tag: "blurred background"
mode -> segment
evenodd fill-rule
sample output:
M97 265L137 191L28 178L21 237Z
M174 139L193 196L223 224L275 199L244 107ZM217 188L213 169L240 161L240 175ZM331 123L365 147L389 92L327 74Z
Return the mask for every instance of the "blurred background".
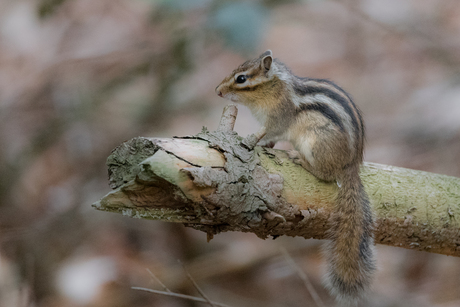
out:
M178 225L155 221L138 220L94 210L90 205L109 192L105 161L111 150L124 141L137 136L173 137L198 133L203 125L215 130L226 101L216 96L214 90L221 80L242 62L270 49L298 75L332 79L351 93L363 112L367 128L366 160L460 177L460 2L456 0L309 0L286 1L148 0L0 0L0 306L116 306L199 306L193 302L132 290L132 285L163 290L145 269L151 270L171 291L199 296L178 262L183 262L195 280L212 300L234 306L315 306L310 294L279 251L283 246L307 274L326 307L334 304L321 284L322 264L319 241L288 237L262 241L252 234L223 233L206 244L206 234ZM460 306L460 258L377 245L379 270L368 306ZM258 124L245 107L240 106L235 130L243 136L258 130Z

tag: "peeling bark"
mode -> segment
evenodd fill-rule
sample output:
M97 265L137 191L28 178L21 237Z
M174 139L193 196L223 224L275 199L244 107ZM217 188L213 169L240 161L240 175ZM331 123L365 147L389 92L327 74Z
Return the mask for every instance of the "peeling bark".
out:
M121 213L128 216L182 223L187 226L207 232L209 240L215 234L225 231L235 231L252 232L261 238L274 237L284 235L308 238L323 239L329 227L329 220L334 209L334 201L337 190L336 184L320 181L289 159L284 151L266 148L243 145L253 143L254 135L244 139L232 131L236 115L236 106L230 105L225 110L218 130L210 132L205 129L195 136L169 139L149 138L135 138L124 143L114 150L107 160L109 170L110 186L115 189L92 206L99 210ZM371 163L365 163L361 170L362 181L368 194L376 217L375 242L383 244L456 256L460 256L460 178Z

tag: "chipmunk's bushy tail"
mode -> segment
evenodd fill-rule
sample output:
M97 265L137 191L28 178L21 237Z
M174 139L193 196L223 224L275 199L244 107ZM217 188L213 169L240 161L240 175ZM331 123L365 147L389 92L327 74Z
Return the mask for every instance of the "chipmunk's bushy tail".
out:
M369 203L368 197L360 180L358 167L351 167L344 171L342 178L337 178L341 186L338 193L332 227L329 234L329 241L325 246L325 254L328 262L326 280L326 285L339 302L352 306L357 304L358 299L362 297L368 288L371 282L372 276L376 268L374 256L373 237L373 218Z

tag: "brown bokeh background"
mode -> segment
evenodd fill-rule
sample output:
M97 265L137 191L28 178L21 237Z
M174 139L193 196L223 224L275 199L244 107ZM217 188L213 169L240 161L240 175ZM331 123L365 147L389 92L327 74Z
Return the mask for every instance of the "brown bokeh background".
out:
M198 133L203 125L214 130L226 102L214 94L214 87L237 65L269 49L298 75L332 79L351 93L363 112L367 128L366 160L460 177L460 2L456 0L317 0L291 1L263 0L255 1L179 0L39 0L0 1L0 306L135 306L199 306L192 302L131 290L132 285L162 290L145 269L150 270L173 291L199 296L178 262L183 262L195 280L212 300L234 306L315 306L310 295L282 255L279 247L284 247L307 274L327 307L334 304L321 284L322 264L319 241L290 238L263 241L251 234L223 233L207 244L205 234L179 225L141 220L95 211L90 205L109 191L105 161L111 150L125 140L138 136L168 137ZM460 259L377 245L379 269L367 306L460 306ZM235 129L242 136L258 130L258 124L245 107L240 107Z

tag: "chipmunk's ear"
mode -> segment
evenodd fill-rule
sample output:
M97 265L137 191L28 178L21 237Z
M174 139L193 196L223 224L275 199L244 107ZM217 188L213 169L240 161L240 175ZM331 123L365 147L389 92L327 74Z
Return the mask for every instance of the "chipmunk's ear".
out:
M267 50L259 56L259 58L263 58L267 56L272 56L272 52L271 50Z
M265 52L260 56L261 60L261 65L264 71L267 72L270 70L272 62L273 62L272 54L272 50L268 50Z

